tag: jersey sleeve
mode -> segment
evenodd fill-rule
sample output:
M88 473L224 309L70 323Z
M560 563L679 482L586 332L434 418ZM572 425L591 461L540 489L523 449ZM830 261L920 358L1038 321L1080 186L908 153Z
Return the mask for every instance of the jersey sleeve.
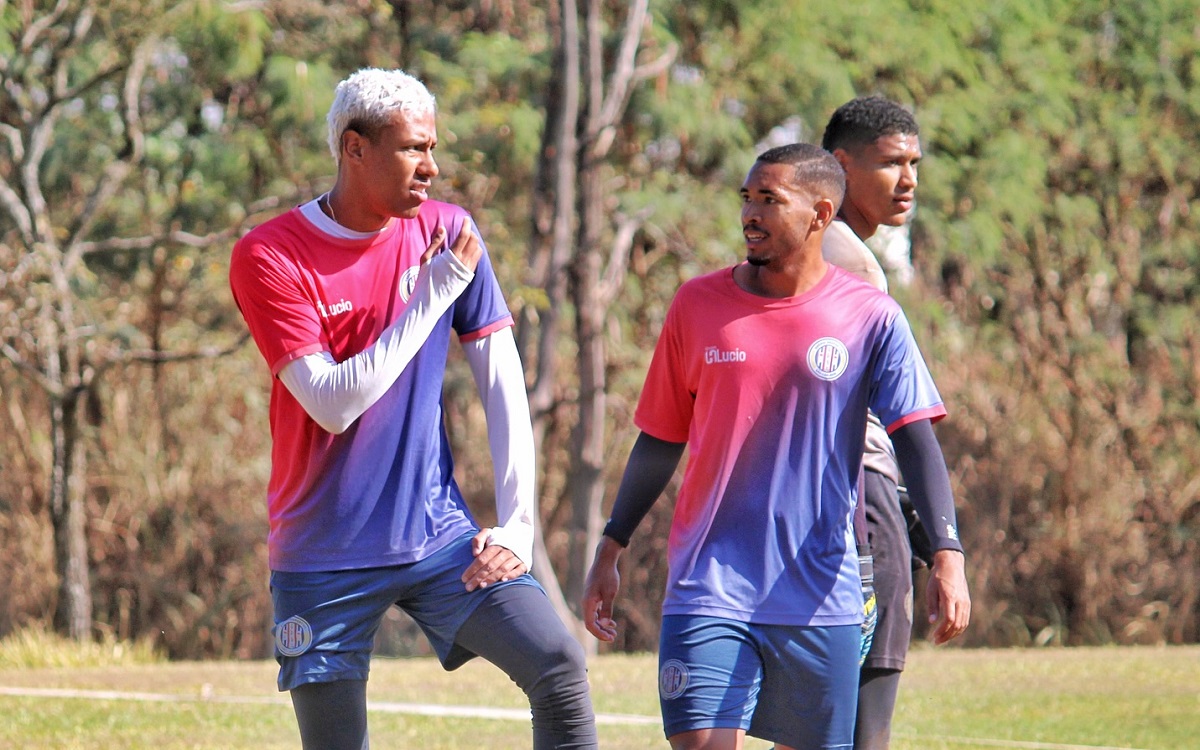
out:
M314 302L307 293L297 268L277 254L268 242L255 238L253 232L238 242L231 257L230 282L235 301L245 320L255 342L274 376L292 360L327 349L327 344L323 340L323 331Z
M946 410L932 377L918 347L906 317L896 304L888 320L872 375L871 408L879 417L889 434L909 423L924 419L936 422L946 415Z
M487 248L477 227L472 220L471 228L483 248L483 253L475 273L475 277L454 305L453 326L463 343L473 341L512 325L513 319L505 300L494 271ZM446 247L452 246L458 236L447 236ZM448 231L455 232L454 228L448 227Z
M684 335L680 325L687 316L680 310L684 305L682 295L677 295L669 310L656 346L635 413L635 425L650 436L666 442L683 443L688 440L694 409L694 388L689 386Z

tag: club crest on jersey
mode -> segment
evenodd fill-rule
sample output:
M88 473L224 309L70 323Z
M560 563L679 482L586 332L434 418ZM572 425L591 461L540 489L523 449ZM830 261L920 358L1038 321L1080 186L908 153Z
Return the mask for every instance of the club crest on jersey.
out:
M312 643L313 637L312 627L306 620L298 616L294 616L276 626L275 635L276 650L282 655L288 657L298 656L308 650Z
M689 672L687 666L681 661L677 659L670 659L663 664L660 670L659 681L660 694L663 699L670 700L677 698L682 695L689 682Z
M411 297L415 289L416 282L420 269L420 265L410 267L402 274L398 284L398 291L403 302L407 304Z
M828 381L833 381L840 377L847 369L849 357L847 347L838 339L831 337L825 337L813 342L808 351L807 362L810 370L817 378Z

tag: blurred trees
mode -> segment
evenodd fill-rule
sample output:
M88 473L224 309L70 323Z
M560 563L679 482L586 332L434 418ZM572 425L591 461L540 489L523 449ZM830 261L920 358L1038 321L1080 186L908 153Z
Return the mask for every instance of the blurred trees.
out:
M325 105L306 92L310 74L324 93L329 76L278 54L274 29L288 24L289 14L227 13L210 3L74 2L1 4L0 71L0 154L0 351L7 366L1 383L11 443L4 462L4 508L12 586L3 620L9 627L31 618L51 619L60 631L81 639L100 626L127 636L158 630L170 645L201 652L247 624L261 641L262 609L257 581L243 573L257 568L258 530L245 537L238 513L258 504L227 503L220 484L241 476L233 497L245 492L246 470L222 474L249 402L260 413L255 394L224 394L210 360L237 349L245 337L228 297L224 258L239 229L301 193L322 140L310 123ZM49 516L48 540L37 533L42 512ZM237 608L245 603L255 615L241 624ZM288 51L303 53L307 45L292 42Z
M1197 193L1200 171L1193 137L1200 123L1200 88L1195 65L1200 25L1193 2L1127 3L1043 3L1037 13L1007 2L962 24L964 69L972 74L957 91L937 92L925 104L935 131L936 169L929 169L923 241L942 278L934 290L941 301L938 354L954 373L942 388L956 396L962 416L949 425L961 487L970 505L980 589L989 606L982 611L978 638L996 643L1055 642L1075 643L1193 641L1198 637L1196 578L1200 569L1197 407Z
M0 581L0 633L32 621L55 621L63 632L153 636L176 656L265 656L270 616L265 570L266 374L227 293L227 255L237 234L331 183L323 120L336 81L361 65L404 66L428 82L440 104L439 197L466 205L478 219L517 318L540 444L543 580L563 585L570 608L596 532L636 431L631 416L665 308L680 281L740 257L736 188L761 144L818 138L830 111L853 95L880 92L915 108L926 151L913 234L914 283L897 289L951 411L939 428L959 496L976 612L969 643L1193 642L1200 635L1198 458L1197 218L1200 23L1189 0L1115 6L1098 0L1002 0L982 9L936 0L880 0L844 6L801 7L786 0L621 3L517 0L192 0L181 2L0 2L0 491L0 547L9 575ZM672 489L641 526L626 557L619 648L655 648ZM490 515L491 471L471 377L454 362L445 393L462 486L483 521Z

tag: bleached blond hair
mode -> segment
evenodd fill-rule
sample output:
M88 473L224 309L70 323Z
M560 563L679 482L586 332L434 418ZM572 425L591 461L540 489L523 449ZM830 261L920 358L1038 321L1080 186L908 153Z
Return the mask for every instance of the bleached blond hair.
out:
M401 70L387 70L375 68L366 68L356 71L337 85L333 102L327 116L328 144L336 164L340 164L342 135L348 130L355 130L371 141L382 128L389 124L393 114L398 111L408 116L423 116L437 112L435 99L422 82Z

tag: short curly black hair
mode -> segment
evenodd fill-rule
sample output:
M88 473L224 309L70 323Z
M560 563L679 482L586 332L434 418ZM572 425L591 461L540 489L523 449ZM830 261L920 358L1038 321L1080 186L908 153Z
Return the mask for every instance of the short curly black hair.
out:
M833 113L823 134L822 147L831 152L838 148L848 149L873 143L881 137L898 134L919 135L919 127L912 113L899 103L878 95L856 98L844 104Z

